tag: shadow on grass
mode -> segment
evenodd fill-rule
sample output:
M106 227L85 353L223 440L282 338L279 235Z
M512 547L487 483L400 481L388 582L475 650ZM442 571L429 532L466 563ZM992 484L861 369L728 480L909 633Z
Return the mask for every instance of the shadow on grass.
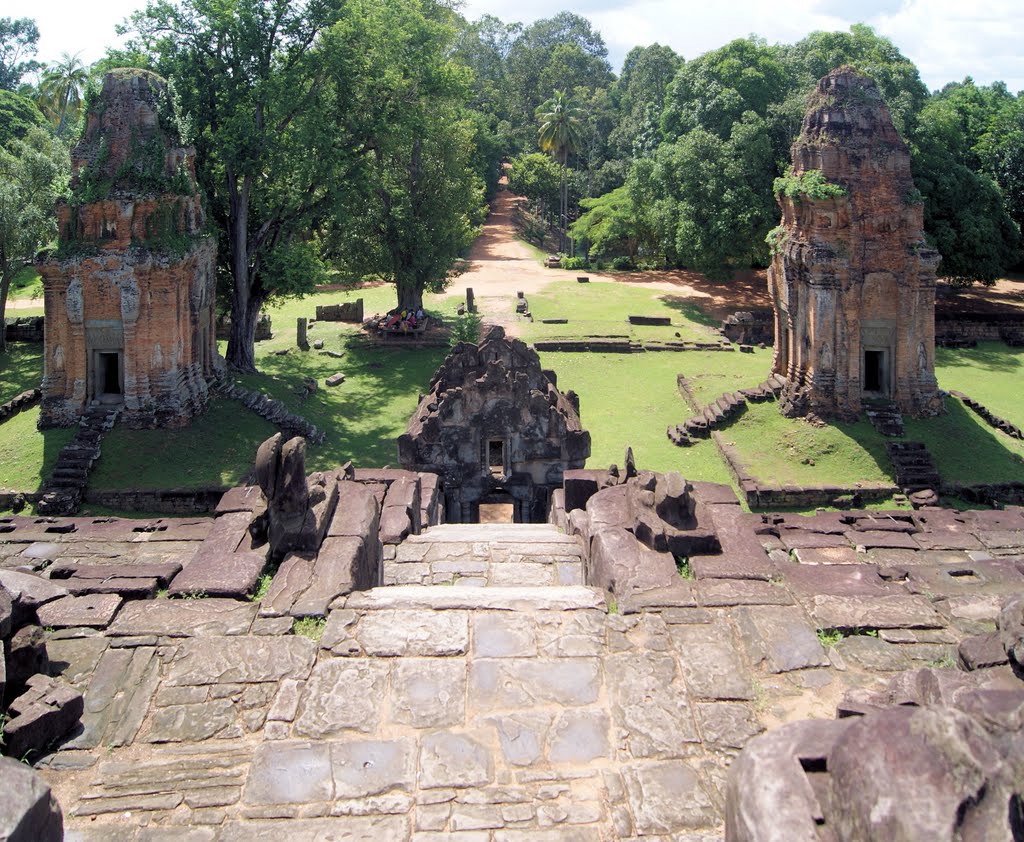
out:
M0 402L5 402L21 392L40 386L43 373L43 349L40 343L9 343L7 352L0 354Z
M1024 349L1014 349L1001 342L984 342L972 349L956 349L936 348L936 367L940 369L964 367L980 368L993 373L1020 373L1024 366Z
M267 356L258 360L262 374L240 378L245 387L265 392L314 424L326 434L325 442L308 450L307 465L312 469L325 469L337 466L350 459L360 466L378 466L397 463L396 438L401 434L433 374L446 355L445 348L391 348L367 345L358 335L344 340L345 354L342 360L311 353L291 353L285 356ZM304 401L301 397L300 384L304 378L316 378L319 384L318 391ZM325 378L336 372L343 372L347 378L341 386L329 389L322 384Z
M905 420L906 438L923 442L932 454L943 481L963 485L985 484L1024 480L1024 446L990 427L966 408L960 401L950 397L946 399L946 414L935 418Z
M692 299L674 295L660 296L660 301L670 308L677 311L687 320L704 326L717 328L721 326L721 321L705 313Z

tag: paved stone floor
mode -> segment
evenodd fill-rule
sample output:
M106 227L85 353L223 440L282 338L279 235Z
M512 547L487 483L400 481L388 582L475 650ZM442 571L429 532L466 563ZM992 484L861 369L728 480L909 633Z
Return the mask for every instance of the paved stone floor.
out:
M220 599L129 600L105 628L51 628L47 646L58 671L87 694L82 730L39 765L64 808L69 840L455 840L461 842L721 839L725 773L738 750L763 728L810 716L832 718L844 691L882 688L893 672L917 665L953 665L961 638L989 630L1001 599L1024 586L1024 514L1016 510L974 515L932 514L932 520L832 513L811 518L741 516L745 528L759 529L766 559L720 567L720 579L706 562L666 606L650 599L643 613L620 615L598 590L582 586L578 546L547 527L435 528L398 546L385 575L397 583L337 600L317 641L292 633L291 618L260 618L257 603ZM0 546L0 567L74 565L188 555L185 524L83 523L75 533L45 532L56 525L21 520ZM207 525L191 521L193 550ZM836 628L846 633L825 639L816 630Z

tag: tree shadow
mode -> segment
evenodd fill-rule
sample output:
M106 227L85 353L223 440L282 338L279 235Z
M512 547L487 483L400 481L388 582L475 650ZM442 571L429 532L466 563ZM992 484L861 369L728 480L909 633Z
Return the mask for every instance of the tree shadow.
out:
M1024 371L1024 348L1011 348L1003 342L992 341L979 343L975 348L956 349L936 348L936 368L978 367L995 373L1019 373Z
M721 320L709 315L694 299L670 294L658 297L660 301L670 308L680 313L687 320L708 327L717 328L721 326Z

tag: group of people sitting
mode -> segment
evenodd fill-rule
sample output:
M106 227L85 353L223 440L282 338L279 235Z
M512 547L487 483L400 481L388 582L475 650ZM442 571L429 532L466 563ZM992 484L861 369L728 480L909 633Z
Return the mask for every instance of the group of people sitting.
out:
M421 308L415 311L403 309L390 312L378 321L377 326L379 331L392 333L406 333L425 328L428 319Z

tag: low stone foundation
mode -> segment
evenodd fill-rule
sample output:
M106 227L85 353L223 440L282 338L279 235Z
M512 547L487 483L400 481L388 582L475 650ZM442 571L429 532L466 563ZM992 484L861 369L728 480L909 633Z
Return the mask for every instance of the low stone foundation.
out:
M6 342L43 342L44 336L44 318L40 316L30 316L32 317L9 318L5 319Z
M85 503L123 512L147 512L177 515L203 514L213 512L224 493L228 490L226 486L190 489L111 490L87 490L84 496Z
M364 316L364 306L363 299L359 298L354 301L330 305L320 305L316 307L316 321L362 323Z

